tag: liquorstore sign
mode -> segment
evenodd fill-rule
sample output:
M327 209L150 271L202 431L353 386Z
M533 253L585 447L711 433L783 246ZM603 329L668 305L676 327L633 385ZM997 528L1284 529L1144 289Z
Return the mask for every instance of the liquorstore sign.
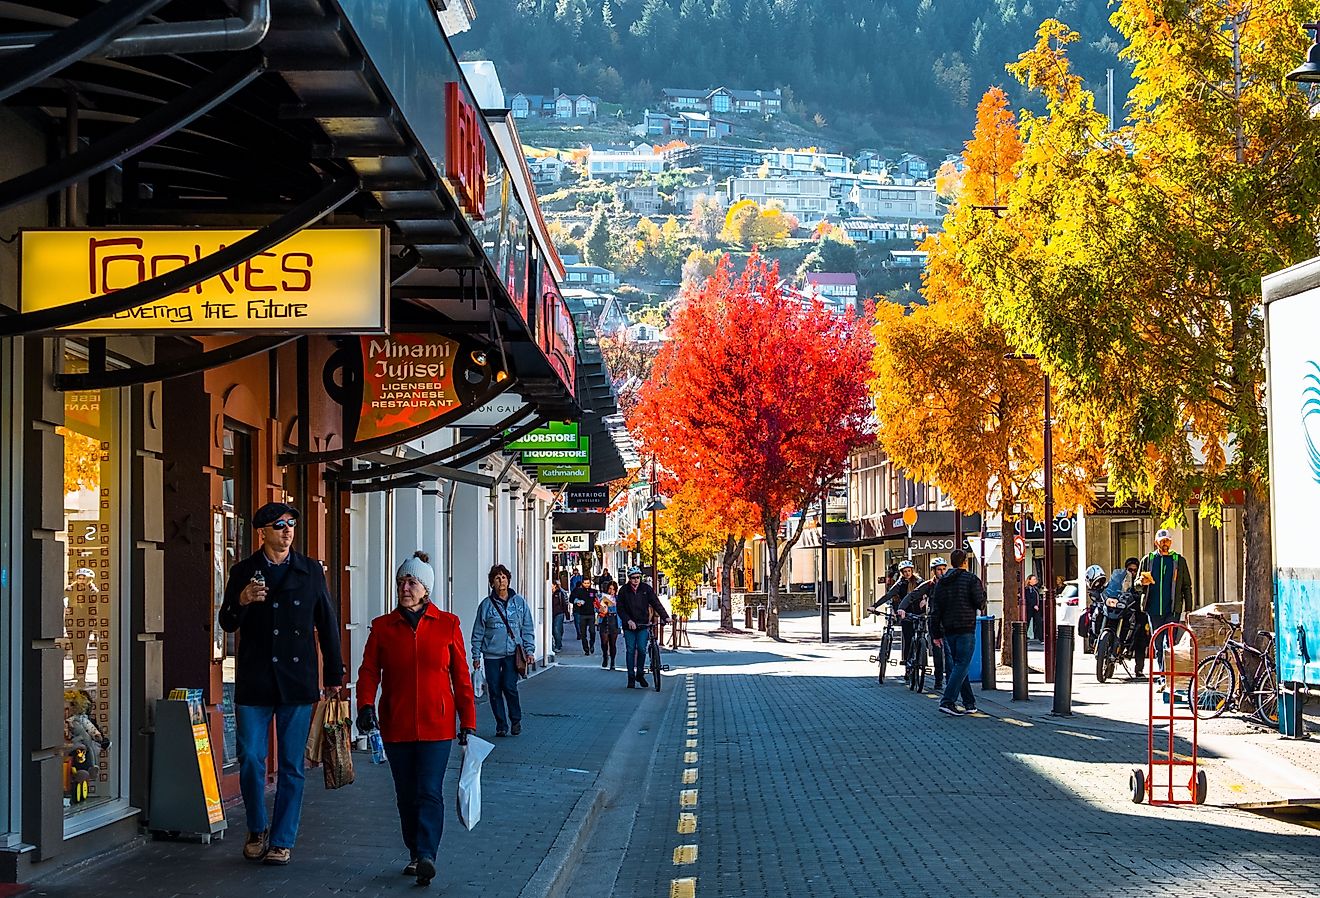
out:
M175 332L191 335L241 333L382 333L387 328L388 270L388 232L382 228L307 229L216 276L159 300L62 328L87 333ZM23 312L51 309L120 291L202 259L251 234L249 230L179 229L123 230L28 230L21 236L20 304Z

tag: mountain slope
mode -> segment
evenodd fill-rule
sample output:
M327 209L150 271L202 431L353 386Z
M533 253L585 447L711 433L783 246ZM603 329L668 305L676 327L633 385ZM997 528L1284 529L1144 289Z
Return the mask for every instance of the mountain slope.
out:
M590 93L637 110L656 106L661 87L695 88L720 85L743 89L786 88L790 113L805 121L819 117L863 143L898 128L915 128L960 143L969 133L977 100L990 84L1005 86L1017 105L1030 103L1003 68L1033 43L1035 29L1044 18L1057 17L1083 35L1071 54L1077 67L1102 93L1106 67L1119 70L1118 97L1126 89L1117 36L1109 24L1107 4L1098 0L1034 3L1029 0L483 0L472 31L454 40L464 57L495 60L507 91Z

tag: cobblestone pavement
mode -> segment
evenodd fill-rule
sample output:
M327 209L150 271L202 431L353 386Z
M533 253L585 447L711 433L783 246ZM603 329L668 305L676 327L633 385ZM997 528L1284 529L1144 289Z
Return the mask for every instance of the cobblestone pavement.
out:
M460 752L455 747L446 781L447 817L433 893L447 896L542 895L551 889L582 829L594 814L598 775L626 724L651 731L671 696L624 689L624 673L598 670L599 658L583 658L571 648L560 664L522 683L524 726L521 737L492 740L493 721L485 704L478 707L479 733L497 746L483 766L483 819L473 832L464 831L453 814ZM239 856L245 832L241 807L230 809L227 837L208 846L178 842L149 842L38 881L28 895L56 898L170 898L176 896L231 898L276 894L281 896L426 894L399 872L409 859L400 839L389 767L369 764L369 754L355 753L357 782L334 793L323 789L320 770L309 771L302 823L292 865L282 868L254 865Z
M890 894L917 896L1035 896L1053 893L1098 896L1300 895L1320 893L1320 833L1219 805L1234 799L1227 774L1210 758L1211 805L1153 808L1130 802L1127 773L1146 752L1145 728L1121 723L1099 730L1080 717L1056 722L984 702L990 713L955 719L937 713L934 698L908 692L896 678L880 688L866 659L874 644L858 631L844 632L829 646L811 645L815 621L788 621L788 643L702 635L702 625L693 625L693 651L670 657L677 680L692 675L692 711L685 715L672 708L655 755L655 772L634 817L609 836L628 845L612 881L574 895L827 896ZM695 748L687 748L687 721L696 720ZM1231 778L1248 793L1261 787L1239 776ZM696 788L690 807L683 806L683 791Z

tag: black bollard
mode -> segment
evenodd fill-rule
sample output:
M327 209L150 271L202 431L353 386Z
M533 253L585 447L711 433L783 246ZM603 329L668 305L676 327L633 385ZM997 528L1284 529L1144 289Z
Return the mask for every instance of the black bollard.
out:
M745 629L750 630L754 627L753 614L753 608L750 604L744 603Z
M763 632L767 630L767 621L768 615L767 610L767 606L759 605L757 609L757 626L758 630Z
M1071 625L1058 625L1054 656L1055 666L1054 699L1052 713L1057 716L1072 716L1071 705L1071 685L1072 681L1075 631Z
M997 690L996 682L995 617L979 617L981 653L981 692Z
M1013 701L1029 701L1028 674L1028 652L1027 623L1023 621L1014 621L1011 626L1013 678Z

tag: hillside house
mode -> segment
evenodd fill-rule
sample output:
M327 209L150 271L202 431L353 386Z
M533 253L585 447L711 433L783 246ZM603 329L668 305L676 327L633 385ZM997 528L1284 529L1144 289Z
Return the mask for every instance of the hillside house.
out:
M535 186L550 186L560 183L565 169L569 166L564 161L556 156L547 157L527 157L526 161Z
M598 266L583 264L565 265L565 287L588 288L612 287L617 284L616 276L611 270Z
M852 172L851 161L847 156L835 153L824 153L806 150L773 150L765 153L765 163L772 169L794 174L818 172L841 174Z
M700 90L665 88L661 91L662 101L666 109L672 112L705 112L713 116L732 113L771 116L779 114L782 110L782 95L780 90L743 90L717 87Z
M734 147L715 144L703 144L674 149L665 152L666 163L672 168L702 168L709 172L719 172L738 173L759 167L764 159L764 151L743 147Z
M543 118L555 118L567 120L594 121L598 115L600 98L586 95L561 94L557 89L551 95L516 93L508 97L508 106L514 119Z
M675 192L673 202L676 212L690 213L698 197L703 196L712 198L719 202L722 207L727 207L727 194L721 191L719 185L710 183L702 185L691 185L678 188Z
M867 179L858 182L851 192L848 205L859 217L876 218L906 218L937 219L941 217L936 205L936 194L933 185L883 183L877 179Z
M609 179L644 173L659 174L665 169L665 159L661 156L656 154L650 145L642 145L629 150L597 150L592 148L587 157L587 174L594 179Z
M786 212L794 216L803 225L814 224L837 210L837 202L830 197L830 180L823 175L815 174L790 177L762 177L758 175L747 174L729 178L725 192L730 205L745 199L754 200L763 207L775 203Z
M930 177L928 162L922 157L909 153L904 153L893 165L891 172L895 177L908 177L919 181Z
M702 111L705 107L705 100L710 93L710 89L682 89L666 88L661 91L662 101L667 109L674 111Z
M856 273L834 273L823 272L805 274L804 292L809 295L818 297L827 305L839 310L854 307L858 296L858 279Z
M848 218L843 225L847 237L857 243L875 243L899 240L910 240L914 241L922 239L928 231L928 225L903 221L886 221L870 218Z
M644 215L652 215L661 212L662 201L656 183L644 183L616 188L616 192L620 200L628 210Z

